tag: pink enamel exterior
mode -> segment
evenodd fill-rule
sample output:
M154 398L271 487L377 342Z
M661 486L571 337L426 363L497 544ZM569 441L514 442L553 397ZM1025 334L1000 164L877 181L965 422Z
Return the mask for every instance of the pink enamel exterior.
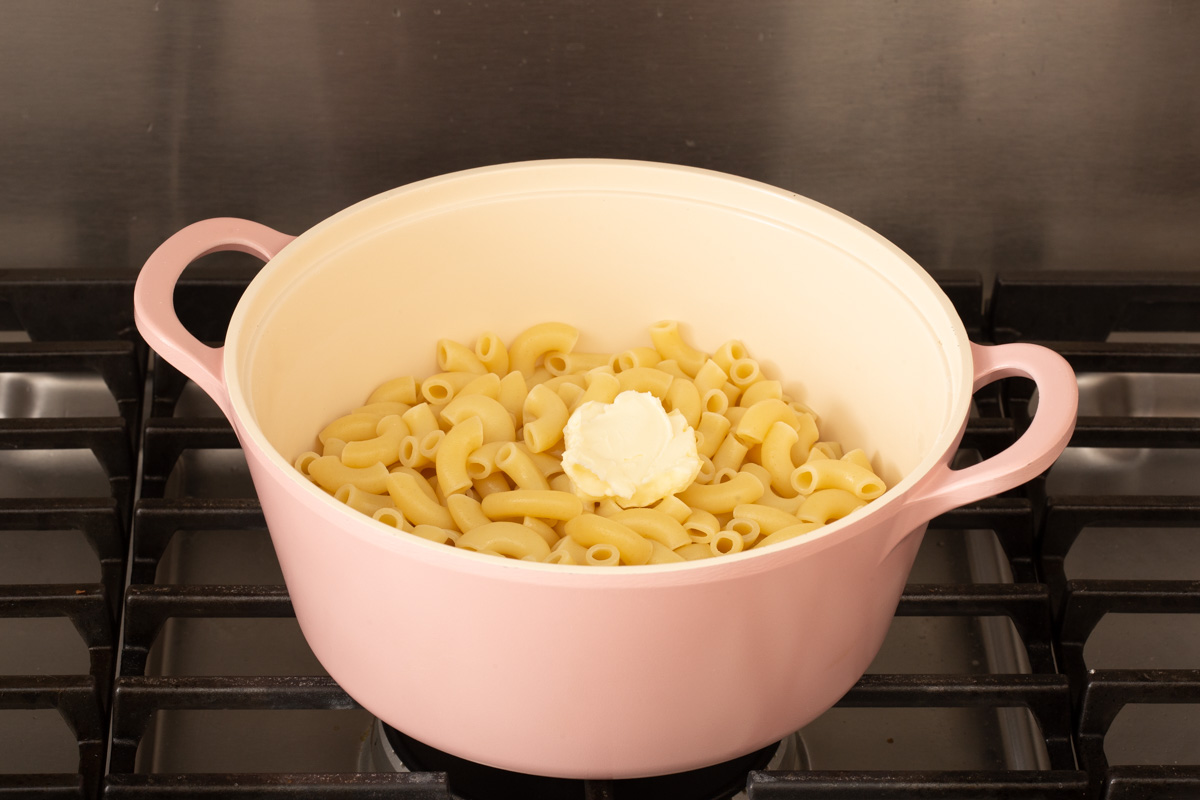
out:
M341 506L295 473L254 424L237 378L236 355L208 348L188 336L175 318L171 298L178 276L191 260L218 249L240 249L271 260L292 238L242 220L207 220L172 236L148 261L138 281L135 303L138 328L152 347L202 386L229 416L244 449L300 626L316 656L334 679L369 711L411 736L464 758L510 770L561 777L625 778L690 770L748 753L796 730L831 707L861 677L883 642L928 521L939 513L1016 486L1050 467L1073 431L1076 406L1075 378L1060 356L1034 345L980 347L959 336L954 344L968 356L965 391L1014 374L1035 379L1041 400L1033 425L1012 448L968 470L950 471L947 465L966 422L965 401L927 458L883 501L803 544L676 568L625 568L589 571L505 561L379 531L380 525ZM632 164L639 174L682 168Z

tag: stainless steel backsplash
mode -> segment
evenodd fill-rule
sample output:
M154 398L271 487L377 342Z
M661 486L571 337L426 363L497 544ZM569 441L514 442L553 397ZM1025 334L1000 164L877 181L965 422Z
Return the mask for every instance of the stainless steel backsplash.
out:
M0 267L137 267L162 239L186 223L209 216L246 216L295 234L356 200L420 178L497 162L550 157L622 157L698 165L765 181L821 201L878 229L930 269L1199 269L1200 245L1200 4L1181 2L823 2L446 1L243 2L4 0L0 16Z

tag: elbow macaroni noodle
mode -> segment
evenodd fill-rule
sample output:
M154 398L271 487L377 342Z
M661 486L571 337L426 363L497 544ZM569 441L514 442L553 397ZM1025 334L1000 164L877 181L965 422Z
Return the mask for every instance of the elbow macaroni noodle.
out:
M379 385L359 407L330 422L317 435L314 449L295 458L296 469L339 501L403 534L499 557L580 566L667 564L717 557L768 546L801 536L848 515L883 494L887 487L860 448L843 453L840 443L821 439L817 418L807 407L787 397L779 381L767 378L742 342L732 339L710 354L689 346L675 321L650 326L651 346L639 346L615 354L574 352L580 333L565 323L545 322L520 333L508 346L493 332L486 332L471 346L443 338L436 343L437 372L422 380L401 376ZM597 502L581 499L562 467L563 429L571 412L584 402L608 402L627 389L652 394L667 411L678 410L695 433L703 467L692 485L647 507L623 508L611 497Z

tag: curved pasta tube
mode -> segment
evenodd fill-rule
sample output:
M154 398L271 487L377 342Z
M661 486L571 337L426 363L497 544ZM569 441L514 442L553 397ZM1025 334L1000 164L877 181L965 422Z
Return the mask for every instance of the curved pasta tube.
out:
M673 551L687 561L700 560L714 557L712 550L707 543L694 542Z
M320 455L325 456L335 456L340 459L341 453L344 449L347 443L346 441L335 437L331 437L325 442Z
M371 414L362 413L356 414L351 413L338 418L329 424L318 433L318 440L324 445L329 438L336 438L347 442L352 441L358 441L374 437L379 418Z
M781 400L769 399L760 401L747 409L735 428L735 436L749 444L761 444L771 426L778 421L782 421L794 427L798 423L796 412L786 403Z
M687 374L674 359L665 359L652 366L666 373L677 379L689 380L693 377Z
M455 395L455 399L470 395L483 395L497 400L499 396L501 378L497 375L489 372L475 378L463 386Z
M372 404L380 402L397 402L412 405L418 402L419 388L417 381L413 376L402 376L390 380L382 384L373 391L367 399L367 404Z
M803 522L811 522L825 524L843 518L867 502L852 493L841 489L823 489L815 492L806 499L799 507L796 512L796 516Z
M388 495L373 494L365 492L352 484L345 484L337 489L333 497L353 509L369 516L373 515L379 508L394 508L394 503Z
M456 426L468 418L478 418L482 426L483 443L502 441L510 442L515 440L516 430L512 417L499 401L481 394L470 394L457 396L441 410L440 416L452 426Z
M467 458L469 454L483 444L484 434L482 420L476 416L468 416L454 426L444 437L436 452L435 463L438 484L443 495L447 497L456 493L463 492L472 487L472 480L467 471Z
M501 378L497 398L498 402L512 415L515 425L519 428L523 423L523 408L529 389L523 374L519 372L510 372Z
M809 522L803 522L781 528L756 542L754 548L768 547L775 544L803 535L822 527L821 523Z
M583 503L579 497L570 493L552 490L516 489L489 494L481 500L482 509L489 518L515 518L528 516L549 519L568 520L583 513Z
M482 510L480 502L466 494L460 493L446 497L446 507L457 528L464 533L492 521Z
M725 530L736 534L742 538L743 544L743 549L747 549L751 547L761 534L761 530L757 522L751 519L741 518L735 516L725 525Z
M528 453L511 441L502 445L495 455L495 466L506 474L518 489L529 489L550 490L550 484L546 477Z
M509 372L509 361L508 350L499 336L492 331L483 333L478 339L475 348L475 355L490 373L503 375Z
M460 548L517 559L532 557L543 561L550 553L550 547L540 535L530 528L516 522L500 521L478 526L462 534L456 544Z
M861 448L857 448L846 453L842 458L843 461L855 464L866 470L876 474L873 467L865 453Z
M796 467L792 459L792 447L800 440L796 429L781 420L772 424L761 445L760 460L762 465L770 474L771 486L774 491L782 496L791 497L797 493L792 484L792 475Z
M412 526L405 520L401 511L393 506L378 508L371 514L372 518L381 522L393 528L407 532L412 532Z
M412 468L402 465L398 465L392 467L389 471L393 473L402 472L410 475L416 479L416 484L431 500L438 501L437 495L430 481L423 474Z
M599 543L587 548L585 556L585 563L589 566L617 566L620 561L620 551L614 546L607 543Z
M735 435L727 435L711 458L712 462L717 472L723 469L738 470L744 461L750 447Z
M668 412L675 410L679 411L686 421L689 427L696 429L700 422L703 410L700 394L694 383L688 380L673 379L666 393L663 405Z
M665 513L676 521L682 524L690 515L692 510L684 502L674 495L668 495L653 507L656 510Z
M582 401L585 390L577 384L571 383L565 383L557 386L556 393L567 407L569 412L572 412Z
M322 454L311 451L307 451L300 454L293 463L294 468L302 474L311 478L308 471L308 467L312 462L321 457Z
M552 552L563 552L568 556L573 564L580 565L585 565L587 548L577 542L569 537L563 536L552 548Z
M769 399L783 400L782 384L778 381L765 379L754 382L745 389L739 398L738 403L739 407L749 408L758 402Z
M770 506L784 511L792 515L806 497L798 494L787 499L775 493L771 486L771 477L769 472L759 464L749 462L742 465L741 471L751 475L758 479L765 493L754 503Z
M715 534L709 543L714 555L726 555L741 552L744 547L744 541L741 535L736 532L728 530L721 530Z
M360 407L351 412L353 414L370 414L374 416L378 419L393 415L401 415L407 411L411 406L408 404L396 402L377 402L367 404Z
M730 422L724 415L704 410L701 415L699 426L696 428L697 438L697 451L699 455L705 456L711 459L726 437L731 427Z
M736 360L728 371L730 381L740 389L744 390L763 378L760 365L752 358L742 358Z
M801 494L808 495L823 489L840 489L851 493L863 500L872 500L882 495L886 488L884 482L871 470L851 461L823 459L804 464L796 468L791 475L792 486Z
M362 468L347 467L338 456L323 456L309 462L309 474L316 483L328 492L332 494L345 484L352 484L363 491L373 494L382 494L386 489L386 484L389 474L384 464L378 463Z
M693 380L698 392L702 396L712 389L721 389L728 380L728 374L713 359L707 359L697 372Z
M585 371L608 365L611 358L610 354L550 351L544 355L544 367L555 376L562 376Z
M523 439L532 452L543 452L550 449L562 439L563 429L569 417L569 412L564 402L551 390L542 385L537 385L530 390L523 405Z
M745 503L753 503L763 495L764 488L757 478L747 472L739 472L729 480L721 483L703 484L693 484L677 495L692 508L707 511L714 514L723 514L731 511L738 505Z
M778 508L757 503L755 504L742 504L735 507L733 513L735 519L752 520L757 524L760 532L765 535L769 535L783 528L797 524L801 521L792 514Z
M585 374L586 388L580 402L594 402L611 403L621 391L620 382L614 373L593 370Z
M658 364L662 359L658 351L651 347L640 346L628 350L614 356L611 363L615 371L623 371L638 367L652 367Z
M390 473L386 481L387 492L404 515L414 525L427 524L445 528L452 528L456 525L448 510L434 499L430 498L417 484L418 479L408 472L398 472Z
M449 339L439 339L436 344L436 360L440 370L444 372L465 372L479 374L487 373L486 367L471 349L460 343Z
M683 557L664 545L657 541L651 539L652 553L651 557L647 563L652 564L681 563L685 561Z
M738 360L748 358L749 354L744 344L740 340L732 339L722 344L712 355L712 359L728 374L733 363Z
M479 375L469 372L458 372L448 371L435 374L424 380L421 385L421 394L425 401L432 404L446 404L455 396L458 391L475 379Z
M649 328L652 344L664 360L674 360L687 375L694 376L708 358L704 353L693 348L684 341L677 321L665 320L654 324Z
M721 414L725 414L729 407L729 397L721 388L713 388L702 393L701 398L703 411L708 413Z
M459 537L459 532L433 525L425 524L419 524L412 527L411 533L421 538L440 544L446 544L455 545Z
M624 509L608 517L621 523L645 538L658 542L672 550L691 541L682 524L664 512L649 508Z
M649 393L660 399L664 398L671 384L675 380L671 375L653 367L634 367L616 374L621 393L627 391L633 391Z
M798 439L792 449L792 462L798 464L808 460L814 446L820 438L815 419L811 414L803 413L797 413L797 421L796 430Z
M409 429L410 435L419 440L431 433L440 429L436 414L428 403L423 402L413 406L401 416Z
M508 347L509 365L511 371L519 371L527 375L533 375L539 358L552 351L571 352L579 338L579 331L571 325L558 322L548 322L532 326L516 336Z
M437 429L419 437L412 435L407 436L402 439L400 445L400 461L402 465L415 469L424 467L434 463L437 451L446 434L443 430Z
M692 542L707 544L715 533L721 528L720 522L715 515L707 511L695 509L682 524Z
M589 547L600 544L607 544L614 547L620 552L621 562L627 565L642 565L648 562L653 553L653 548L649 540L641 536L627 526L613 520L591 514L585 514L568 519L564 527L566 535L584 547Z
M548 546L552 547L557 543L560 538L554 528L538 518L526 516L521 523L535 532L545 540Z
M378 421L375 438L347 442L339 455L343 463L351 467L365 467L379 461L388 467L399 460L400 442L410 433L407 425L400 416L393 415L384 417Z
M500 493L510 491L512 488L503 474L497 471L484 478L474 480L472 485L481 498L485 498L492 494Z

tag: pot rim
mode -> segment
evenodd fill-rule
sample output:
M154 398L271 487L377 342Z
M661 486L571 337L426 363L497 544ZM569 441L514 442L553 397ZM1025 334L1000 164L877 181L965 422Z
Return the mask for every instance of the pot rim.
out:
M236 306L227 331L222 366L235 427L243 444L257 453L294 497L340 527L336 534L356 536L372 545L439 566L494 577L523 575L539 582L579 585L598 585L645 584L648 576L660 576L663 583L691 583L776 568L847 540L898 515L912 493L957 444L965 427L972 393L973 370L970 343L960 316L934 279L901 249L866 225L811 199L758 181L696 167L646 161L583 158L542 160L496 164L440 175L388 190L350 205L303 232L276 254L252 280ZM940 341L951 378L956 360L959 371L944 425L917 465L880 497L842 519L804 535L767 548L683 563L631 566L614 569L520 561L450 548L411 535L399 536L393 528L345 506L303 477L265 438L248 403L239 372L239 353L254 330L247 325L251 306L275 273L307 260L305 250L311 248L323 255L330 252L320 238L347 220L402 197L430 194L436 202L418 215L405 215L404 220L446 213L468 205L549 193L606 191L596 188L571 187L519 189L438 200L437 193L453 183L476 182L507 173L565 169L594 170L588 175L624 171L632 178L665 174L673 178L721 185L738 192L738 201L758 200L759 211L712 198L696 198L652 187L607 189L620 194L651 194L710 203L781 226L805 230L801 225L768 213L763 206L781 210L791 207L828 217L863 244L894 260L892 265L908 269L943 312L954 339ZM281 292L258 315L265 318L287 295Z

